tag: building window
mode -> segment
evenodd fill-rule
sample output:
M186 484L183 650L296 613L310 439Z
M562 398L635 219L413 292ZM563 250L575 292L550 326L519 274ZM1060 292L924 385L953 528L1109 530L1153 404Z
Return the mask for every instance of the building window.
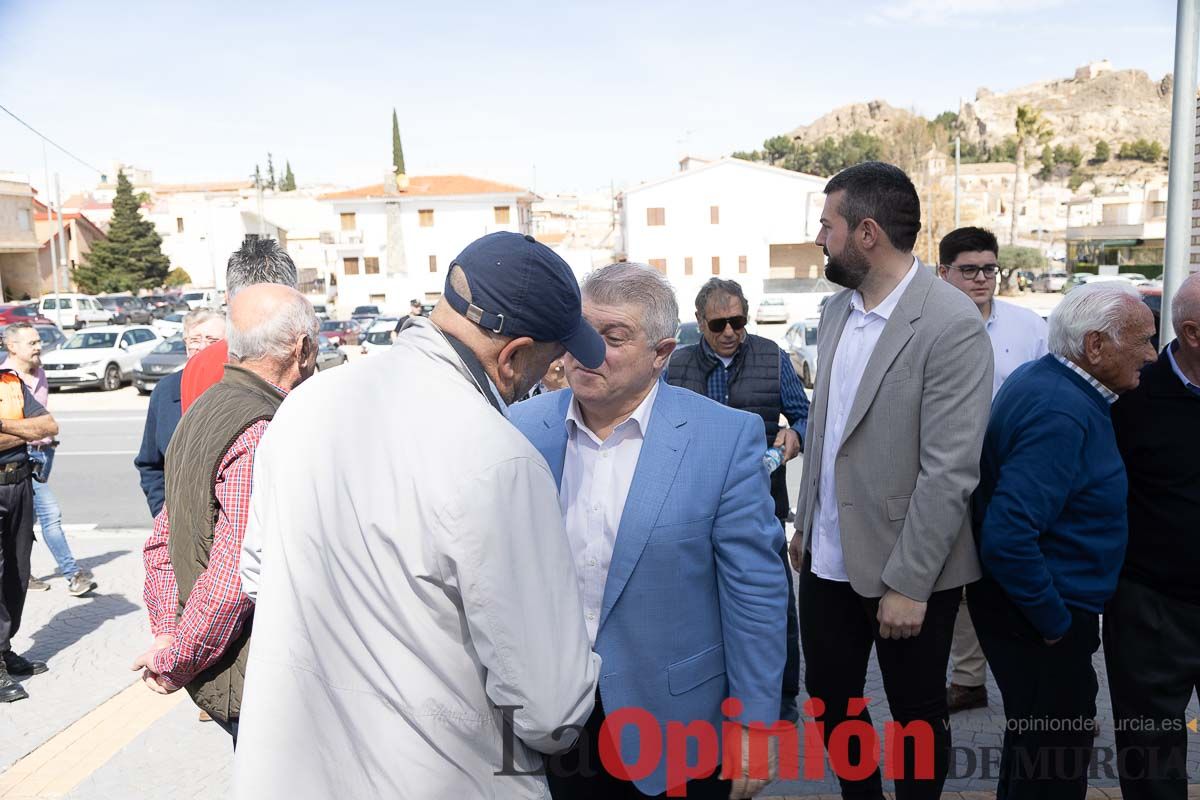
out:
M260 237L255 233L247 233L245 236L245 241L247 242L254 241L258 241Z
M359 261L357 257L345 257L343 261L344 274L349 275L357 275L359 272Z
M346 231L352 231L356 230L356 215L354 212L340 213L341 226L341 230Z
M177 229L177 233L184 233L184 218L177 218L176 221Z
M364 274L379 274L379 257L364 257Z
M684 262L684 274L687 276L691 276L693 273L693 261L692 257L685 257Z
M31 228L31 219L29 210L25 209L18 209L17 215L19 231L29 231Z
M716 256L711 258L711 273L714 275L720 275L720 258Z
M710 224L716 225L719 224L719 206L710 206Z
M649 259L649 265L665 276L667 267L666 259Z
M647 226L665 226L665 208L647 208Z
M741 274L746 274L748 270L747 260L747 256L739 256L738 271Z
M434 211L431 209L422 209L418 211L420 227L432 227L434 224Z
M1190 256L1190 264L1200 264L1200 253L1192 253Z
M437 272L437 262L436 255L428 255L429 270L432 274Z
M510 206L496 206L494 209L494 213L495 223L505 225L510 224Z

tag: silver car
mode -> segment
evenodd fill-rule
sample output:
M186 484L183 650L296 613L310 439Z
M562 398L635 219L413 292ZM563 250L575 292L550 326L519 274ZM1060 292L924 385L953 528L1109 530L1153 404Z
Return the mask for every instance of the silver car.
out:
M1032 287L1035 292L1061 292L1070 276L1065 272L1055 271L1053 272L1047 272L1037 276L1032 283Z
M787 305L783 298L775 297L766 297L759 302L755 317L756 324L775 323L787 323L789 319L789 313Z
M806 388L812 389L816 374L818 349L817 344L818 319L810 319L792 325L786 333L784 339L788 353L794 369Z

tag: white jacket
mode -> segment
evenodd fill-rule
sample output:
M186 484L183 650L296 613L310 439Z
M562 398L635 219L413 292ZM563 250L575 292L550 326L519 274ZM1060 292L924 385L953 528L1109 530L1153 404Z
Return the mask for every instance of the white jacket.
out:
M498 706L516 706L511 733L516 772L539 768L538 750L551 753L571 745L575 734L553 735L559 726L584 724L592 708L600 660L590 649L554 480L541 455L483 397L461 360L431 322L422 319L402 333L389 351L310 379L287 397L257 452L244 571L258 594L234 770L233 797L251 800L270 798L528 798L549 796L542 776L500 776L505 732Z

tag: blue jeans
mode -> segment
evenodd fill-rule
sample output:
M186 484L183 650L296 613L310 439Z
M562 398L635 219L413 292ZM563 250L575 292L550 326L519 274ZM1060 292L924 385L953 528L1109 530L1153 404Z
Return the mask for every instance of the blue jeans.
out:
M61 522L62 518L60 507L54 494L47 483L33 480L33 502L35 514L41 527L42 538L58 564L60 572L69 581L79 570L65 537ZM30 459L35 462L45 462L40 472L48 478L53 464L54 448L39 450L30 448Z

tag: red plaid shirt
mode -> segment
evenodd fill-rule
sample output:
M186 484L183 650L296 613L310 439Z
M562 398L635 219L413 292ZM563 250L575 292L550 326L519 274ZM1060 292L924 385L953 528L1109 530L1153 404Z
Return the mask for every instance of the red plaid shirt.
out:
M169 516L165 506L155 520L153 531L143 550L146 575L144 594L153 635L170 634L175 636L173 646L156 654L153 670L177 688L185 685L219 658L239 632L253 610L253 602L243 593L239 571L241 550L248 519L255 451L269 423L261 419L250 427L237 439L224 456L217 472L215 491L218 508L208 566L196 582L178 619L178 589L169 554Z

